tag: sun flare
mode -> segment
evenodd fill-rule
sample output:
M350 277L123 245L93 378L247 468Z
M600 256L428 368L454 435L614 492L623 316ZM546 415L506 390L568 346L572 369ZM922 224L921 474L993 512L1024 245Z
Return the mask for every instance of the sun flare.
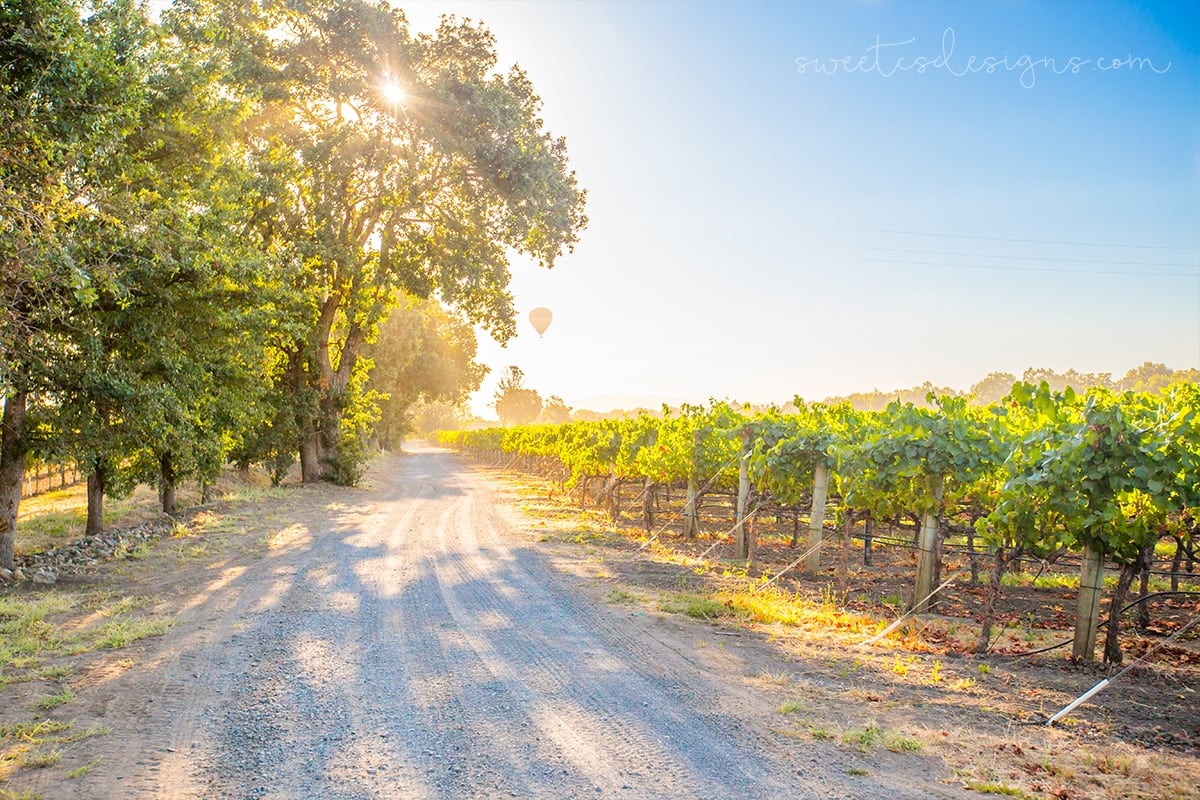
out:
M402 86L395 82L390 80L385 80L381 85L381 94L387 102L394 104L400 104L404 102L406 94Z

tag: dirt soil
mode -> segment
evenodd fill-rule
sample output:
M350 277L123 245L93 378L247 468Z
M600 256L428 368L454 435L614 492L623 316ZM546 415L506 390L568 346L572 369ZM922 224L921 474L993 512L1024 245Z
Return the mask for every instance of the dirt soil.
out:
M1053 729L1037 724L1100 679L1100 671L1072 666L1057 654L1026 659L958 657L948 642L969 622L931 617L867 647L848 615L829 604L826 624L758 623L724 612L695 620L690 602L746 585L736 566L698 560L685 543L663 539L650 547L557 501L534 482L476 468L438 450L422 449L377 460L362 488L300 487L258 503L216 508L193 517L186 532L69 585L0 590L0 598L82 592L143 599L141 615L174 622L167 632L121 648L62 656L60 677L12 683L0 690L0 727L51 720L109 732L60 745L59 756L13 771L0 786L0 798L381 798L480 797L764 798L971 797L986 792L1031 798L1200 797L1200 717L1196 668L1169 659L1133 672ZM71 699L46 711L33 704L62 683ZM73 611L51 620L66 629L85 622Z

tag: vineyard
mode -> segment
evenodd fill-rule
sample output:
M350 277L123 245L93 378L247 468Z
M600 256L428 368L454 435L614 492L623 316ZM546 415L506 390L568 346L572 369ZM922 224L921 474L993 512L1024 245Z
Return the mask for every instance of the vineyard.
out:
M754 581L793 589L804 577L828 577L832 593L842 603L871 600L849 581L851 552L866 566L908 564L908 577L895 587L909 614L950 609L979 623L972 650L984 654L996 643L995 620L1003 618L1013 585L1038 585L1044 574L1074 594L1072 659L1092 662L1101 635L1105 662L1120 663L1131 644L1122 647L1121 620L1132 615L1140 635L1156 630L1160 644L1186 639L1200 592L1195 544L1200 515L1200 384L1181 382L1156 393L1077 392L1018 382L1000 403L975 407L960 397L930 396L928 408L895 402L881 412L859 412L847 405L806 404L797 397L793 410L752 412L721 401L628 419L441 432L439 442L476 458L552 479L556 492L583 506L598 505L615 521L632 518L644 529L644 547L669 537L694 548L697 559L729 557L747 565Z

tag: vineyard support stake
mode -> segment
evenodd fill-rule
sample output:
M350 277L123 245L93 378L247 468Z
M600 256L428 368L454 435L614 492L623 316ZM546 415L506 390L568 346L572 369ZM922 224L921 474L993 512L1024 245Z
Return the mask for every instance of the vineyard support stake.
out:
M942 501L942 489L940 485L934 492L935 507L925 512L919 540L919 557L912 608L915 613L926 613L929 608L929 599L932 594L933 584L937 565L938 511Z
M1097 631L1103 579L1103 552L1089 545L1084 549L1076 617L1076 623L1072 655L1074 659L1089 662L1093 660L1097 636Z
M807 556L804 569L806 573L815 574L820 570L820 558L829 479L829 473L828 466L822 462L814 467L812 504L809 523L809 531Z

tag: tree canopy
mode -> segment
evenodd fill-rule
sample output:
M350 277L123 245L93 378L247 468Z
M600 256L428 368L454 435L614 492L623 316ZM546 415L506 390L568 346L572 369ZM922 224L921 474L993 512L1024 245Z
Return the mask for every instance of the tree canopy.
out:
M156 22L135 0L17 0L0 5L0 380L5 409L0 434L0 566L12 567L13 533L27 453L76 461L89 473L93 503L135 481L157 482L169 511L176 481L188 474L209 481L225 460L266 463L280 478L298 452L305 480L355 481L377 419L402 426L414 401L458 401L480 381L473 325L504 341L516 333L508 261L517 252L548 268L573 246L585 224L585 196L567 162L566 142L545 131L534 87L520 67L499 68L494 37L482 24L445 17L435 33L417 34L389 3L363 0L176 0Z

